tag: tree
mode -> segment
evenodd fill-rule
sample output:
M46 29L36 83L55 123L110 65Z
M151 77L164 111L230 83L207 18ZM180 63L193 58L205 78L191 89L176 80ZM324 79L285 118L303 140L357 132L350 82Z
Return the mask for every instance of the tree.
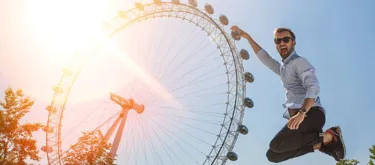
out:
M30 110L34 102L27 97L25 97L23 92L20 88L16 91L13 91L11 87L10 87L5 90L5 97L4 101L0 101L0 164L4 165L15 164L24 165L28 159L38 161L41 159L38 155L39 152L37 148L36 141L32 136L32 133L39 130L43 125L40 123L27 123L21 124L20 121Z
M110 144L109 144L105 141L101 131L93 131L89 132L84 132L82 136L78 139L78 142L70 147L64 156L64 164L69 165L81 164L90 165L102 165L113 164L114 160L109 152L110 148Z
M368 164L369 165L375 165L373 161L375 161L375 145L372 145L372 146L369 150L371 154L370 155L370 160Z
M355 165L359 164L359 161L354 159L350 159L352 160L340 160L340 161L335 164L337 165Z

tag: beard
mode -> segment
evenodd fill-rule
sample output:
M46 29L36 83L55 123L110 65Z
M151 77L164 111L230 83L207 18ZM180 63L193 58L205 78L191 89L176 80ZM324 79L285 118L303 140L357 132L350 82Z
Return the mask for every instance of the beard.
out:
M289 47L285 48L279 49L279 53L282 58L284 59L288 57L293 51L294 48L292 47Z

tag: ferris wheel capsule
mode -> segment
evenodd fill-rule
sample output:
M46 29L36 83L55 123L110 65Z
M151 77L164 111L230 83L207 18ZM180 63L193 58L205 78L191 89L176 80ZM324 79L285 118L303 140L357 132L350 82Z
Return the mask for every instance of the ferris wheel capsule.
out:
M171 2L174 4L180 4L180 0L172 0Z
M214 8L209 4L205 4L204 8L205 6L205 11L210 14L213 14L214 12Z
M125 19L127 18L126 12L122 10L119 10L117 13L120 18Z
M136 2L135 4L136 8L142 11L144 11L144 7L140 2Z
M228 159L232 161L236 161L238 159L238 155L234 152L228 152L227 157Z
M248 134L248 128L244 125L239 125L238 129L238 133L239 132L244 135Z
M161 5L162 4L161 0L154 0L154 3L158 5Z
M44 152L47 153L51 153L53 151L52 147L48 146L50 147L44 146L40 149Z
M72 75L72 73L70 69L68 68L63 68L62 70L64 78L65 77Z
M198 5L197 1L195 0L189 0L189 4L194 7L197 7Z
M240 56L243 58L241 59L248 60L250 56L248 51L245 49L241 49L240 54Z
M53 133L53 129L51 127L45 126L41 129L45 132L48 133Z
M244 77L246 81L246 82L251 83L255 82L254 81L254 77L253 74L249 73L251 72L246 72L244 73Z
M249 108L253 108L254 104L254 103L250 98L246 97L244 100L244 105Z
M225 15L221 14L219 18L219 19L221 23L221 24L226 25L230 24L229 23L229 20L228 19Z

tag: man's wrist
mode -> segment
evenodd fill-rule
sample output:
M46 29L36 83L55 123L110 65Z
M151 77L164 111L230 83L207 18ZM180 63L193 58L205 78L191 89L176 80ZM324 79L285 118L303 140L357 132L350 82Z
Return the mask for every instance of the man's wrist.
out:
M306 115L307 111L306 108L302 108L297 112L300 114Z

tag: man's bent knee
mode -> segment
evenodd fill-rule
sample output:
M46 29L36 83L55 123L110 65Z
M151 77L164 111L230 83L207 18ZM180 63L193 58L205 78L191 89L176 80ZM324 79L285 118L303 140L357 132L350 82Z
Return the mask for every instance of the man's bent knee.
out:
M287 151L283 146L283 144L282 146L283 141L277 140L272 140L269 145L269 150L270 150L276 153L282 153Z
M278 155L281 153L276 153L269 149L266 154L267 159L271 162L275 163L279 163L283 161L285 161L280 159L279 160Z

